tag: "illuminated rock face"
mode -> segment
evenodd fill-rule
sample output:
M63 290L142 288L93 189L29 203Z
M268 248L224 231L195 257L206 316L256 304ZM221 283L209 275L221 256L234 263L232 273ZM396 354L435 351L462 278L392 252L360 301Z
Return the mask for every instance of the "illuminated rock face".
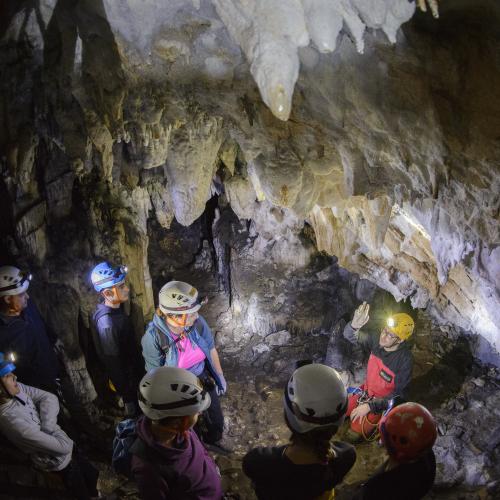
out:
M306 221L313 230L316 248L338 257L340 265L433 313L437 319L479 334L497 351L500 346L500 263L498 214L500 185L498 135L500 115L498 41L491 27L499 16L496 2L449 2L439 21L417 14L397 31L414 13L414 2L353 0L337 2L262 1L164 2L85 1L74 10L67 2L40 2L40 11L13 4L2 23L2 163L1 206L4 213L2 251L5 256L25 256L47 285L69 284L80 302L74 310L86 325L94 298L85 280L89 267L101 257L129 263L135 296L133 312L138 325L153 312L154 304L148 260L152 219L167 230L174 220L188 226L204 213L206 201L217 193L228 200L239 219L248 219L255 245L251 261L267 260L300 274L316 252L303 243L301 232ZM261 306L255 301L238 305L251 330L249 315L243 311Z

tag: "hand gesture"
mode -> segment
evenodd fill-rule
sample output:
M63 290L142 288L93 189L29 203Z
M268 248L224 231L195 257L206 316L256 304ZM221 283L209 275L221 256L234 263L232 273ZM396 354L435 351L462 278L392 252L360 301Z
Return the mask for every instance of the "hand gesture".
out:
M363 302L355 311L351 322L351 326L356 330L361 328L368 322L369 318L369 313L370 305L365 302Z

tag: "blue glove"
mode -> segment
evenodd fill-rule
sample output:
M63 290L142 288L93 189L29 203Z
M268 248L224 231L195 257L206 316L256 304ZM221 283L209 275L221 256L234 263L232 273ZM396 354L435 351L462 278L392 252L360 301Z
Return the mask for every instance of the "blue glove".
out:
M221 396L225 394L227 390L227 383L223 374L218 374L220 381L222 387L217 386L216 388L216 392L218 396Z

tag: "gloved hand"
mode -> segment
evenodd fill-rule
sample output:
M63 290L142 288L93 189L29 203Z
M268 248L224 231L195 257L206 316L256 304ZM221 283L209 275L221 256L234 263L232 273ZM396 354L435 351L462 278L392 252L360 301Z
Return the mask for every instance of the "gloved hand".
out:
M351 321L351 326L356 330L361 328L368 322L369 318L369 311L370 305L364 302L355 310L353 317Z
M222 387L217 386L216 388L216 392L218 396L221 396L225 394L227 390L227 383L223 374L221 373L220 372L219 377Z

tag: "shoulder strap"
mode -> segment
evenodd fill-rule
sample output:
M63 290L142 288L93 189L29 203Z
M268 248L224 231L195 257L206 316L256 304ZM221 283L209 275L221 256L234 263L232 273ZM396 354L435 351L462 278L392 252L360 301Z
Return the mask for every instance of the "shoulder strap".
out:
M94 317L94 321L97 326L98 321L103 317L110 314L110 312L104 309L100 309L95 315Z
M153 323L153 326L155 330L155 334L158 342L163 353L166 355L170 349L170 343L166 335Z

